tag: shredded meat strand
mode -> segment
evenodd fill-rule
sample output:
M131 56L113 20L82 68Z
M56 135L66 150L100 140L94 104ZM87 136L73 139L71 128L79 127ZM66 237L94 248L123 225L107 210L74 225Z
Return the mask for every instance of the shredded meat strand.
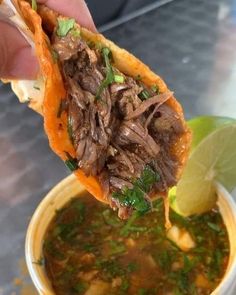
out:
M173 92L167 92L162 94L156 95L144 101L140 104L138 108L137 108L132 112L129 113L125 118L125 120L130 120L138 117L142 114L149 108L153 105L157 104L154 114L156 112L158 107L167 101L173 94Z

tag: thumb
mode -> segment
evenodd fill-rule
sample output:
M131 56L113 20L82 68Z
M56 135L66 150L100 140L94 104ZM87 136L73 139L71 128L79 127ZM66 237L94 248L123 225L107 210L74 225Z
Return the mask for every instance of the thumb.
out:
M38 0L36 1L40 4L44 4L50 8L56 11L64 16L72 17L73 18L82 26L87 28L94 32L97 32L96 28L89 10L84 0L72 0L68 1L62 0Z
M0 79L34 79L37 75L39 69L37 60L33 53L33 50L17 28L10 24L1 20L0 21L0 57L1 55L0 64Z

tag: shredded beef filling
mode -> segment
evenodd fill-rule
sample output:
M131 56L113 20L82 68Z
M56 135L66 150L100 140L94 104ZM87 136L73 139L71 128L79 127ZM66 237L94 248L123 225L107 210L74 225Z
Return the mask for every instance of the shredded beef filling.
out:
M139 178L147 164L160 175L160 180L154 184L151 191L167 192L168 188L176 184L176 172L179 165L178 160L171 152L171 148L180 134L184 132L184 128L178 114L166 103L173 93L169 92L160 94L144 85L141 81L125 75L113 67L115 73L124 77L123 83L113 82L105 88L97 98L98 89L106 76L106 68L100 50L88 46L85 41L75 38L71 33L61 38L54 36L54 48L58 53L67 89L68 132L76 150L78 165L86 174L98 177L108 197L113 208L119 208L119 217L126 218L132 210L121 205L118 200L112 198L112 193L127 188L132 188L134 179ZM140 94L148 89L150 98L143 99Z

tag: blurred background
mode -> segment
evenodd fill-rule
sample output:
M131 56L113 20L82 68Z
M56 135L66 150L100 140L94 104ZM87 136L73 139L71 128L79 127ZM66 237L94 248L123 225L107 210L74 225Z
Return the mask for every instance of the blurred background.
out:
M116 20L121 17L131 13L137 10L155 2L159 2L161 1L145 0L119 0L113 1L103 0L99 0L99 6L97 0L86 0L87 4L94 18L95 24L99 27L109 22Z
M87 0L88 5L99 29L107 37L134 54L142 60L164 79L184 108L186 119L205 114L236 117L236 0L118 0L114 1L104 0ZM0 252L0 295L36 295L27 272L24 260L24 243L27 226L34 211L38 204L48 191L60 180L66 176L68 172L63 163L51 152L43 128L43 121L41 117L32 111L24 104L20 104L8 85L4 85L0 83Z

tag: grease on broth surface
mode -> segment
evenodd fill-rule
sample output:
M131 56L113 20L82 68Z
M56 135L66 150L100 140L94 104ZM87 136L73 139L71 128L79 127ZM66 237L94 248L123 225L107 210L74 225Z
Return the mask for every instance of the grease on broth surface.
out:
M179 230L189 233L194 243L194 247L184 252L171 240L167 238L164 222L163 200L156 200L153 205L153 212L143 215L134 213L128 221L123 221L118 219L115 212L93 198L86 192L78 198L72 199L64 208L57 212L49 227L45 238L43 250L45 267L56 294L71 295L75 294L98 295L122 295L126 294L149 295L155 295L210 294L219 283L224 274L228 262L229 250L229 243L226 229L217 208L204 215L184 218L171 211L170 218L173 224L177 226Z

